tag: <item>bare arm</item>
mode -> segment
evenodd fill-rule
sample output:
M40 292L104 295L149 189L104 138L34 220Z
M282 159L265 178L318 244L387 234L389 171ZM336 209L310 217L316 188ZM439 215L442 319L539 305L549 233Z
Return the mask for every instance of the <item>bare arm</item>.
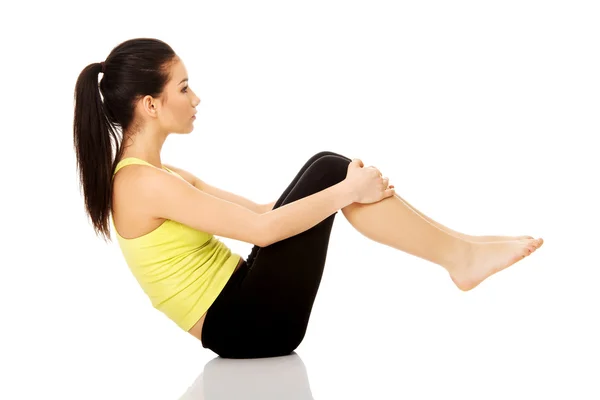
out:
M258 214L261 214L267 211L266 208L267 204L259 204L240 195L235 194L208 184L200 179L197 179L194 185L198 189L207 193L215 197L237 204L246 208Z
M272 210L273 210L274 207L276 203L276 201L274 201L272 202L267 204L263 204L262 206L262 210L261 214L263 214Z
M240 205L261 215L266 231L264 235L266 243L263 247L295 235L309 229L340 209L352 203L354 194L344 182L302 199L301 205L298 201L290 203L273 210L276 201L266 204L258 204L242 196L212 186L197 178L195 185L199 190L224 200Z
M354 202L354 193L347 181L343 181L324 190L273 210L276 201L266 204L257 204L243 197L209 185L189 172L163 164L179 174L195 188L212 196L243 207L255 213L258 217L257 223L260 234L260 246L264 247L308 230L335 212ZM231 237L225 232L221 232L221 236Z
M180 175L185 180L196 188L215 197L237 204L259 214L269 211L272 207L268 208L269 204L259 204L244 197L208 184L193 174L181 168L175 167L169 164L163 164L163 165Z
M261 225L263 228L264 247L285 239L308 230L334 213L350 204L354 202L354 193L345 180L321 191L284 205L260 215Z

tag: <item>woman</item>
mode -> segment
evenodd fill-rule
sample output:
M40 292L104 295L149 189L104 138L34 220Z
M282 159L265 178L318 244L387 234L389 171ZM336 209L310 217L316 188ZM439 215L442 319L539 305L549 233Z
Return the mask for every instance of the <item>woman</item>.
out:
M375 166L365 168L361 161L328 151L320 152L308 160L276 202L266 205L259 205L235 194L213 187L186 170L161 163L161 147L171 132L190 133L193 129L194 115L200 100L188 86L186 67L170 46L159 40L142 38L125 41L112 50L105 61L88 65L78 77L75 90L74 143L86 207L96 232L110 239L109 213L123 254L132 272L154 306L179 326L200 340L203 346L226 358L255 358L289 355L303 340L324 267L332 224L339 210L359 232L371 239L443 266L459 289L471 290L488 277L527 256L543 243L529 236L509 237L476 237L455 232L423 215L394 193L394 188ZM255 245L246 261L213 235L244 241ZM116 148L115 159L112 153L113 141ZM120 143L117 128L123 135ZM103 74L98 86L98 73Z

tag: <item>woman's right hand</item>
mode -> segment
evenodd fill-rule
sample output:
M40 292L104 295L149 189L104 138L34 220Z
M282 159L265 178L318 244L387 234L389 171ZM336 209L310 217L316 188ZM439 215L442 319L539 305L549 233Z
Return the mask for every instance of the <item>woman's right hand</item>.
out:
M389 178L382 178L381 172L373 166L365 168L363 163L360 159L354 158L348 166L346 180L349 186L353 189L354 197L354 202L365 204L377 202L385 198L393 196L395 192L393 185L389 186Z

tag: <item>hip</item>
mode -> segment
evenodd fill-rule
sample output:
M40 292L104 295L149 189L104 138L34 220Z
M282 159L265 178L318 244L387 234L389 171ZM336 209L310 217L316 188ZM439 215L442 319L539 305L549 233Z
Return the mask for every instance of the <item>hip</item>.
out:
M191 335L195 337L199 340L201 340L202 335L202 331L205 319L208 312L208 309L197 322L188 331ZM240 267L245 261L243 257L240 257L240 259L234 271L234 272L238 270Z

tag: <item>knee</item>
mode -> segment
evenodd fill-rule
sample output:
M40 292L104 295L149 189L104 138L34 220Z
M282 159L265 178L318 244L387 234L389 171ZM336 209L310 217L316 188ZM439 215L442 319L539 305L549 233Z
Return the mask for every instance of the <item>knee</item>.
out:
M330 151L321 151L313 156L311 159L316 160L322 158L320 157L329 156L336 156L345 159L349 162L351 162L351 159L338 153L337 153Z
M311 165L311 169L324 176L330 177L335 183L343 181L347 175L348 166L351 161L342 156L327 154L318 159Z

